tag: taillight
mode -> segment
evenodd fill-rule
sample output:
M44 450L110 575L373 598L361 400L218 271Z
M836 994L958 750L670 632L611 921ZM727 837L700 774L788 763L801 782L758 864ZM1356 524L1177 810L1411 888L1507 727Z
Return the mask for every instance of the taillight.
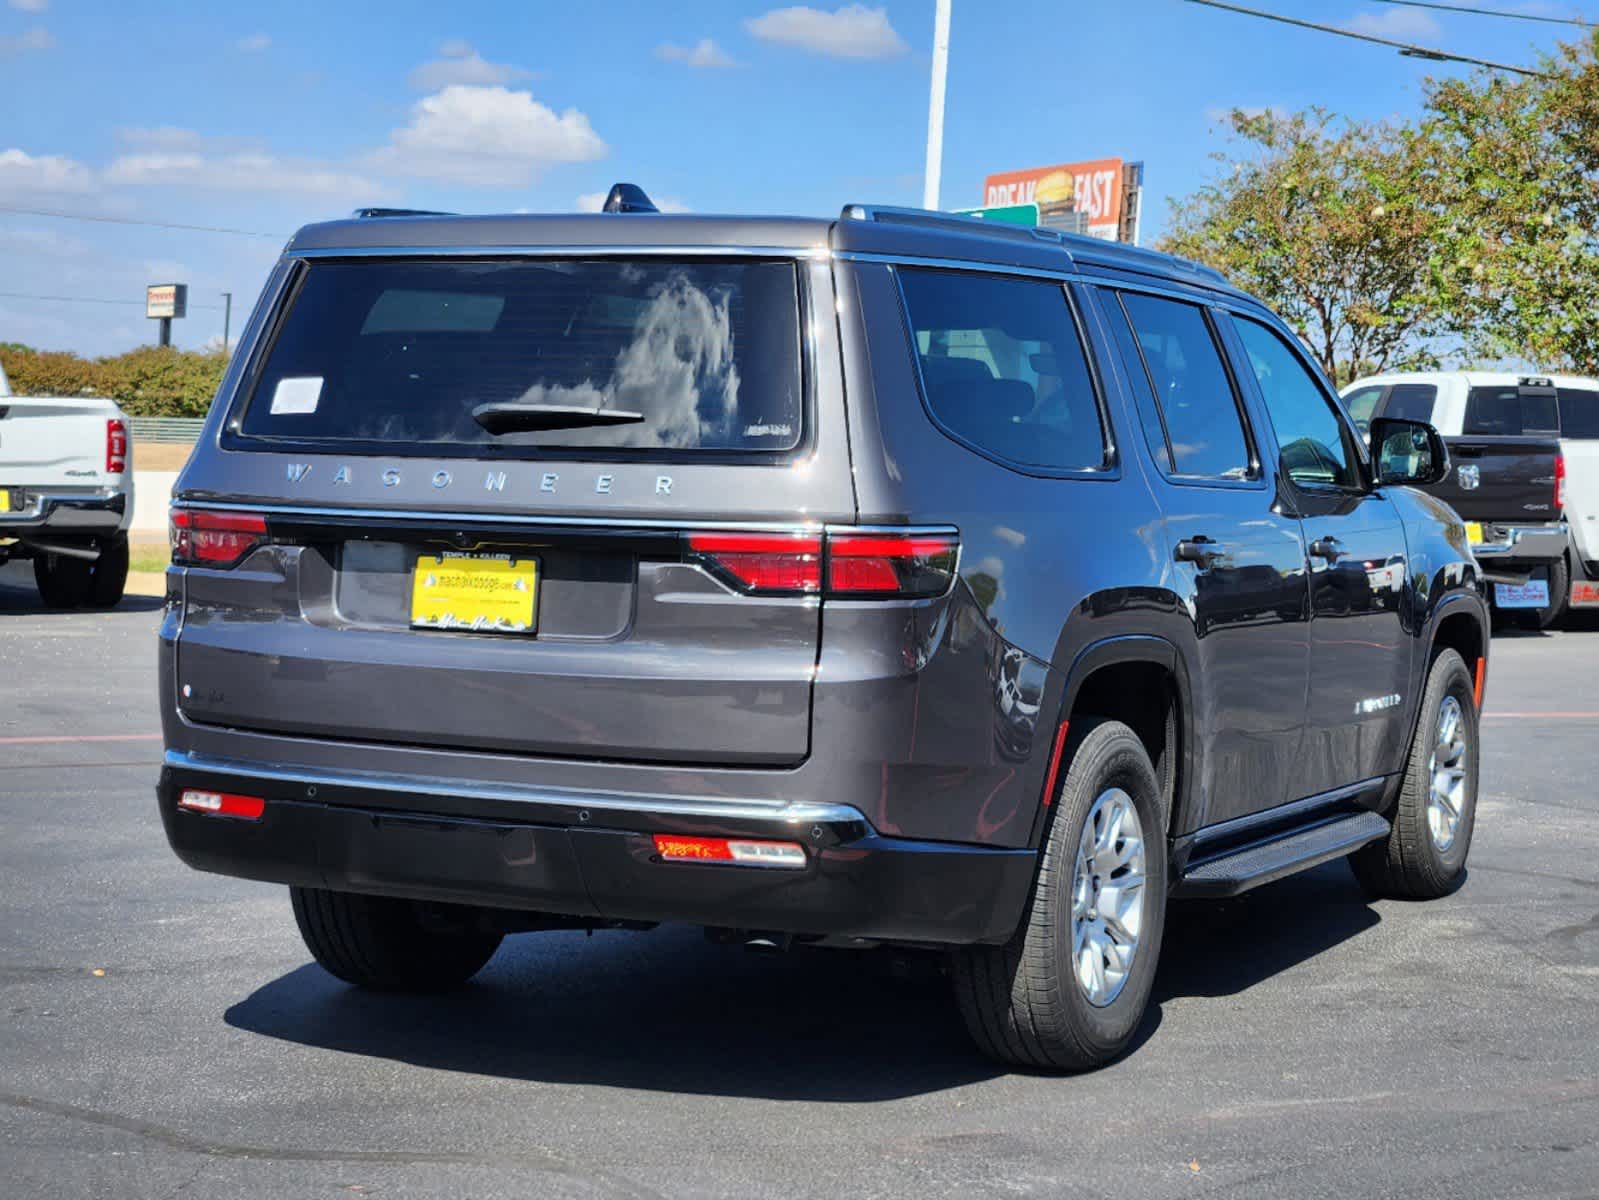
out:
M958 555L958 536L951 534L835 533L830 534L827 541L828 562L827 593L855 597L928 597L942 595L953 581Z
M653 839L656 853L663 861L715 863L783 869L803 869L806 864L806 853L802 845L796 842L687 836L656 834Z
M821 537L816 534L710 532L690 534L689 548L718 574L746 592L806 594L819 592L821 584Z
M113 418L106 421L106 438L105 469L107 474L121 474L127 471L127 428L122 420Z
M851 598L923 598L941 595L952 585L958 560L959 538L953 532L916 533L833 531L825 535L730 531L690 533L688 541L690 552L727 583L750 594L826 595Z
M174 508L170 512L170 533L172 560L175 564L232 567L265 539L267 531L265 518L258 514Z
M1566 468L1563 455L1557 454L1555 459L1554 482L1554 508L1557 515L1563 510L1564 503L1566 476Z

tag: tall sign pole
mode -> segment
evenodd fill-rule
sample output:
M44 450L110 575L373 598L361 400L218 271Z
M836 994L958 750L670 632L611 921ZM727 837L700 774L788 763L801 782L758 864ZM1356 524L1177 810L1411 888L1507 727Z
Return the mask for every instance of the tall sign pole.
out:
M922 208L937 211L939 202L945 99L951 8L951 0L937 0L932 64L931 87L923 199Z
M171 323L173 319L181 319L186 316L187 284L156 284L147 286L146 306L147 318L159 321L159 345L167 348L171 343Z
M223 353L225 357L228 351L231 319L231 305L232 295L230 291L225 291L221 293L225 301Z

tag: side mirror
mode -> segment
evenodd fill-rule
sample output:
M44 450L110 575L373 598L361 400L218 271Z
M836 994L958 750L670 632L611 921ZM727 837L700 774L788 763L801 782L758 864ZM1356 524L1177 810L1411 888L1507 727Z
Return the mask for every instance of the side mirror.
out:
M1432 425L1426 422L1397 418L1375 417L1370 421L1369 440L1376 481L1379 486L1389 484L1424 486L1438 483L1447 477L1450 467L1449 455L1442 437Z

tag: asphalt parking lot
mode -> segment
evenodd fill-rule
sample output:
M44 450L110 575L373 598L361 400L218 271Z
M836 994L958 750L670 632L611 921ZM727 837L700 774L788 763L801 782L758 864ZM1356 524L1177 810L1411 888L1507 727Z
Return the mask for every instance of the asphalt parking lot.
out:
M0 571L0 1193L9 1196L745 1197L750 1196L1599 1196L1599 629L1496 638L1485 723L1482 796L1469 879L1456 895L1433 904L1367 903L1339 862L1229 902L1175 908L1149 1020L1132 1055L1091 1077L1057 1078L1002 1072L971 1050L936 963L913 958L816 952L766 958L706 944L694 930L518 936L464 992L431 999L369 998L337 984L308 961L282 889L194 873L168 853L153 803L159 746L153 671L159 600L130 597L114 613L45 613L17 566Z

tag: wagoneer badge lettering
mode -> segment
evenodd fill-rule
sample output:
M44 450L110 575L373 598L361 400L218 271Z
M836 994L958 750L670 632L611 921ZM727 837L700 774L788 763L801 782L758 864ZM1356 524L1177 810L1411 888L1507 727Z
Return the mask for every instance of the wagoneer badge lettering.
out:
M303 481L312 471L312 464L295 462L287 464L286 473L288 481L296 483Z
M381 478L384 486L389 487L398 486L401 477L399 471L391 468L384 471Z
M441 489L450 485L452 477L449 472L445 470L438 470L433 476L431 481L432 485L435 489Z
M351 481L349 465L341 465L338 469L332 482L336 485L348 485Z

